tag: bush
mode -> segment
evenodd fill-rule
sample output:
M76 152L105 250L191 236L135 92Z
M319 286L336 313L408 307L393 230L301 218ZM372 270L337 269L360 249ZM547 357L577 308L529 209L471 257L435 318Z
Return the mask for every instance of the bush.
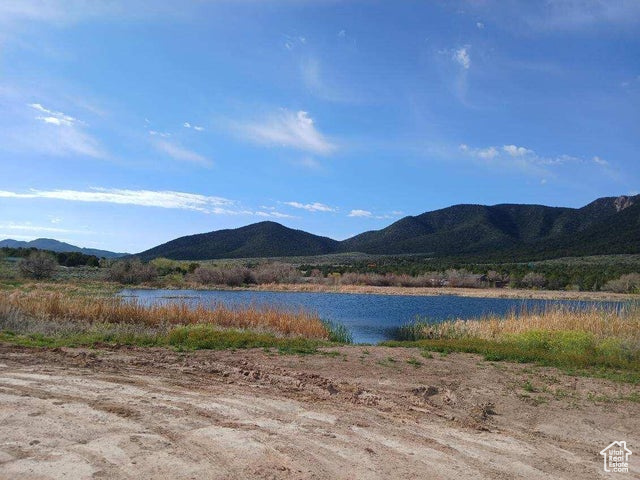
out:
M191 279L196 282L205 285L219 285L223 284L223 276L221 270L217 268L197 267L191 275Z
M542 288L547 285L547 280L544 275L536 272L529 272L522 278L521 283L524 287L531 288Z
M452 287L480 288L484 286L481 275L472 273L464 269L450 269L445 272L446 278L446 285Z
M602 288L602 290L608 291L616 293L640 293L640 273L631 273L630 274L622 275L619 279L608 281Z
M244 267L219 268L205 267L197 267L193 273L191 278L197 282L206 285L214 285L241 286L245 284L256 283L253 274L248 268Z
M58 265L56 258L52 255L41 251L34 251L27 257L21 260L18 267L21 274L25 277L39 280L52 277L55 272Z
M181 263L177 261L165 258L160 257L152 260L149 263L155 268L158 275L162 276L174 273L185 273Z
M255 268L253 274L253 278L257 284L285 283L294 283L300 280L300 271L291 265L282 263L274 262L260 265Z
M157 272L154 266L149 264L143 264L139 259L128 259L115 262L110 267L107 277L109 280L125 284L134 284L152 281L157 278Z

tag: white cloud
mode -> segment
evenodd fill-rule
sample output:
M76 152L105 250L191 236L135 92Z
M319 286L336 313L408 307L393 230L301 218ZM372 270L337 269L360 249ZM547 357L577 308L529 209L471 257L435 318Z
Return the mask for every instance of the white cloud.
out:
M504 145L502 148L506 153L514 157L520 157L526 155L535 153L531 150L527 149L523 147L519 147L515 145Z
M107 203L176 209L192 210L210 213L216 213L216 209L223 209L233 207L236 203L230 199L173 191L162 191L94 188L87 191L69 190L32 190L22 193L7 191L0 191L0 198L29 199L48 199L85 202Z
M333 207L317 202L305 204L299 202L292 201L288 202L283 202L283 204L290 206L295 208L302 209L312 212L333 212L337 211L337 208Z
M354 209L349 212L348 216L351 217L362 217L369 218L373 217L373 216L372 212L366 210L358 209Z
M75 230L42 226L40 226L29 224L24 224L7 223L3 224L0 224L0 229L15 231L39 232L48 233L63 233L86 234L90 234L95 233L88 230Z
M200 132L204 130L204 128L200 126L194 125L189 122L184 122L183 125L184 128L193 129Z
M266 212L264 211L259 211L255 212L255 215L258 216L272 218L295 218L294 216L273 210L274 209L268 209L270 210Z
M468 45L454 50L452 58L465 69L469 69L471 65L471 60L468 49L471 47Z
M31 190L24 192L0 191L0 199L42 199L92 203L101 203L184 210L197 211L205 214L224 215L245 215L276 218L293 218L292 216L278 211L273 208L260 207L262 210L253 210L242 206L236 201L221 197L166 190L162 191L146 190L92 188L88 190ZM10 228L5 225L0 227Z
M28 105L32 108L42 113L46 114L46 116L40 116L34 117L37 119L47 123L59 126L72 126L78 122L75 118L65 114L61 112L58 112L47 109L40 104L36 103L33 103Z
M272 115L260 122L240 124L236 125L236 130L244 137L261 144L282 146L320 154L329 154L336 150L336 146L326 139L324 135L318 131L312 118L304 111L292 112L283 108L276 114Z
M485 24L482 22L476 22L476 27L479 29L483 29L485 28Z
M52 122L46 122L40 127L33 128L26 126L17 127L0 134L3 146L11 150L24 151L29 151L56 156L85 156L102 159L108 157L99 142L93 137L80 128L57 124L51 125Z
M19 100L20 95L14 92L5 96L6 109L15 109L11 124L2 125L0 129L0 149L21 152L33 152L46 155L61 156L83 156L104 159L108 157L100 142L86 131L86 124L67 114L44 107L41 103L30 103L26 105ZM0 98L5 93L0 90ZM33 109L38 113L33 115Z
M461 144L458 149L469 157L480 160L482 164L503 169L517 169L527 173L542 176L547 176L552 175L552 168L564 166L581 164L586 166L589 162L582 158L570 155L564 154L553 156L545 156L537 154L534 150L512 144L503 145L502 147L491 146L484 148L472 148L465 144ZM594 156L591 163L599 166L608 169L609 163L597 156Z
M171 136L171 134L166 132L162 132L154 130L149 130L149 135L153 136L164 137L162 138L167 138Z
M284 39L283 45L286 49L290 51L294 50L298 47L302 47L302 46L306 45L307 41L305 37L301 36L297 36L283 35Z
M499 154L498 150L494 147L493 146L486 148L477 150L477 156L484 159L492 159L499 155Z
M187 162L209 167L213 164L211 161L205 157L199 154L174 143L169 142L165 140L157 140L153 142L156 149L179 161Z

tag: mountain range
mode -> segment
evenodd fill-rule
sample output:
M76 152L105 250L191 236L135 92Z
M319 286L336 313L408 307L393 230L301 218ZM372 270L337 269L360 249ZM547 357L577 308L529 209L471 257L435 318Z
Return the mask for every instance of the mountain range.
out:
M525 258L550 258L566 256L627 253L640 253L640 195L600 198L581 208L550 207L541 205L503 204L491 206L464 204L403 218L383 229L365 232L345 240L339 241L286 227L275 222L266 221L235 229L228 229L181 237L137 254L143 260L164 257L179 260L198 260L228 258L303 256L349 252L357 252L382 255L419 254L434 256L480 256L506 259Z
M52 239L43 238L39 238L32 241L21 241L10 239L0 240L0 248L4 247L13 248L34 248L56 252L79 252L88 255L93 255L98 257L111 258L116 258L128 255L127 253L118 253L104 250L78 247L67 243Z

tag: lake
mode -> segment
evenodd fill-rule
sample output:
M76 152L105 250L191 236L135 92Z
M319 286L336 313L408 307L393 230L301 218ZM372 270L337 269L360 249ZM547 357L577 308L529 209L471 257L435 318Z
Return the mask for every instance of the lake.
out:
M602 302L489 298L477 298L454 296L414 296L358 294L244 291L220 291L127 289L120 292L120 296L136 298L144 304L149 304L179 300L194 304L209 304L217 302L230 306L255 305L269 305L291 310L305 309L316 313L323 319L343 324L349 329L355 343L375 343L393 338L394 328L413 321L418 317L440 320L452 318L473 318L491 314L503 315L515 309L538 309L555 304L569 305L581 308L597 305L616 306L614 302Z

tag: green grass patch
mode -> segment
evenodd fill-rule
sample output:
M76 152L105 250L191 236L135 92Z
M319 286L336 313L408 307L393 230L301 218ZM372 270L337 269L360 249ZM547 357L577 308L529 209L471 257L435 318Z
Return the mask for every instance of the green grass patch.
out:
M352 344L353 340L351 332L342 324L324 320L323 323L329 332L329 340L333 342L345 344Z
M335 345L334 343L297 337L278 337L273 334L241 330L219 329L206 325L174 327L165 333L114 333L98 329L75 333L58 335L54 334L47 335L39 333L25 333L19 334L12 331L0 331L0 341L28 347L69 347L94 346L102 344L115 345L126 345L144 347L172 347L178 350L214 349L212 350L259 348L267 349L276 348L280 353L289 354L309 354L318 353L318 348Z
M533 363L546 366L559 367L569 374L602 377L636 384L640 383L640 352L632 346L612 339L599 342L587 334L580 332L529 332L519 335L512 335L502 340L488 340L476 338L438 339L426 339L414 341L392 341L384 342L380 345L394 347L417 347L429 351L434 351L446 354L453 351L480 354L488 361L510 361L522 363Z
M282 353L294 353L303 354L316 353L318 347L331 345L327 342L324 342L302 338L285 338L277 337L271 334L239 330L222 330L206 325L197 325L173 328L167 335L167 344L177 348L190 350L205 349L211 349L215 350L228 349L267 348L276 348Z
M418 368L422 366L424 364L417 359L413 357L406 361L406 363L415 367L416 368Z

